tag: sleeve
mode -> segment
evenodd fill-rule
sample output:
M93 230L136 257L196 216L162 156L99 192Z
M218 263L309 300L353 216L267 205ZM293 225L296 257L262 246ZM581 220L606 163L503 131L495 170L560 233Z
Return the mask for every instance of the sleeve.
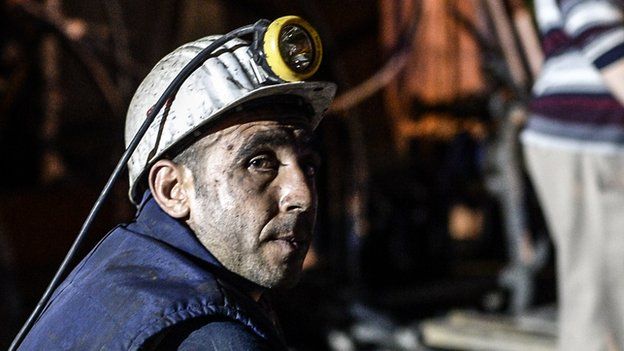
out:
M265 342L241 324L233 321L215 321L204 325L190 333L180 344L177 350L182 351L205 351L230 350L253 351L260 351L271 350Z
M611 64L624 58L624 13L622 4L611 0L560 0L559 3L564 23L564 30L574 41L584 54L598 69L602 69Z

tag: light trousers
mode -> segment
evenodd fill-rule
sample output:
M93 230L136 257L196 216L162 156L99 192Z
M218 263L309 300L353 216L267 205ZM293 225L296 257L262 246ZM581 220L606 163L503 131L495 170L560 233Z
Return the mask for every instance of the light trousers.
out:
M560 147L550 144L532 143L525 141L523 150L528 171L538 196L555 246L559 313L559 351L573 351L624 350L624 148L592 147L585 149L581 147Z

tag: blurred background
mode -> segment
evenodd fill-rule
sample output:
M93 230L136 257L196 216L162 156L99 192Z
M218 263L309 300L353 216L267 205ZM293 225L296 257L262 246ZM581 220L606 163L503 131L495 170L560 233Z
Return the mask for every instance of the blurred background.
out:
M324 160L319 178L320 210L315 246L306 261L306 275L294 290L274 292L274 298L288 341L295 350L554 350L556 299L552 246L519 153L517 136L525 119L529 88L542 59L529 2L506 0L351 0L335 1L235 0L3 0L0 4L0 278L0 348L6 347L42 294L123 151L123 130L126 108L139 82L161 57L183 43L210 34L223 33L262 18L272 19L292 13L304 17L319 31L325 47L324 61L315 79L335 81L339 87L337 99L318 131L319 146ZM111 227L132 218L135 210L127 199L127 179L124 175L102 210L79 257L87 253Z

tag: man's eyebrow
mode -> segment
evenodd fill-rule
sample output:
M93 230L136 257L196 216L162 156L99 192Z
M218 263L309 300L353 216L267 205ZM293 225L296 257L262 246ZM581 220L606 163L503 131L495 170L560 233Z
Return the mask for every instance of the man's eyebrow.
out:
M268 130L266 131L262 131L255 133L247 140L243 144L237 152L237 159L243 159L249 157L260 148L264 146L269 147L278 147L292 144L297 138L287 131L281 130ZM305 137L299 139L304 148L309 148L311 137Z

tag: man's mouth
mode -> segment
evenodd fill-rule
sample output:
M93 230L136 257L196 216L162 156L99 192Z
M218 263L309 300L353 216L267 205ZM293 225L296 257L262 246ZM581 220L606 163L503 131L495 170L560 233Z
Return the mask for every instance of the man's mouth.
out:
M302 247L305 243L305 241L296 239L294 236L289 236L285 237L280 237L273 240L285 242L293 248L293 249L297 250Z
M261 237L261 241L277 244L281 247L282 253L290 257L294 255L298 257L305 255L310 244L312 234L307 217L297 217L275 218L264 228L266 229Z
M279 237L272 239L272 241L278 243L287 250L291 253L295 253L299 254L304 252L307 247L308 240L295 238L297 237L290 235L289 236Z

